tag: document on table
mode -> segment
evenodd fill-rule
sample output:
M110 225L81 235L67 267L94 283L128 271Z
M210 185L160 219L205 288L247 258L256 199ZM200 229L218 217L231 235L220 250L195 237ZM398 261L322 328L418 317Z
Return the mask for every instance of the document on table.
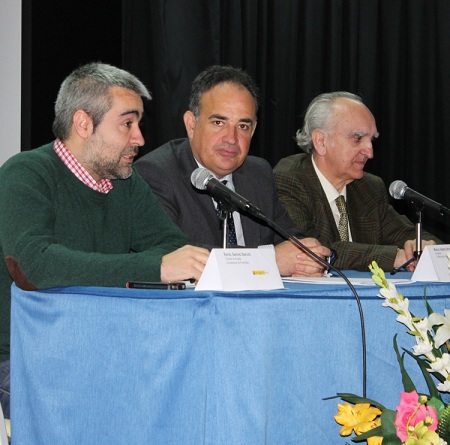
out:
M299 283L318 284L325 285L348 284L342 277L331 277L282 277L283 282L292 283ZM352 285L357 285L374 286L376 285L372 278L367 277L355 278L347 277ZM388 278L388 281L396 285L401 284L409 284L413 282L408 279L392 279Z

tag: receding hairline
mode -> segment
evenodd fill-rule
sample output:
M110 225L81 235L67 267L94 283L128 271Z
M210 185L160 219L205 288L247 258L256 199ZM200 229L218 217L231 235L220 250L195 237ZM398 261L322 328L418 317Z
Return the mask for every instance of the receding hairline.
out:
M217 83L207 90L203 91L199 99L199 108L201 109L203 100L205 95L206 94L216 89L227 85L236 87L236 89L247 93L251 99L253 104L254 112L254 118L251 120L256 123L257 119L257 111L258 105L257 101L250 90L244 85L238 82L231 80L225 80L225 81ZM242 119L240 120L244 121L247 119Z
M357 106L360 106L366 110L372 117L375 123L375 118L373 114L369 108L360 100L348 97L338 97L330 101L330 112L328 116L326 124L324 129L328 129L330 126L334 126L340 121L336 117L336 113L348 110L348 104L353 104Z

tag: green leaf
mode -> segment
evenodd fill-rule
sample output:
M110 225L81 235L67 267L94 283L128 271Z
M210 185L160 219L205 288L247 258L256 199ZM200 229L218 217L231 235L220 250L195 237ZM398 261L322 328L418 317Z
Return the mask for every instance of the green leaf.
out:
M379 408L382 411L386 409L383 405L378 402L364 397L358 396L354 394L348 393L337 393L337 396L333 397L334 398L338 397L342 399L344 401L355 404L358 403L369 403L369 404Z
M434 312L427 300L426 295L426 287L424 290L424 300L428 315L428 316L432 314Z
M450 406L446 408L445 408L444 412L441 415L439 419L438 427L437 432L442 439L448 443L450 440Z
M397 429L394 423L396 415L396 411L392 410L384 410L381 416L381 425L383 429L383 435L382 433L383 441L383 445L400 445L402 444L401 440L397 437L396 433Z
M432 397L428 400L427 405L433 406L436 409L438 416L439 419L446 408L444 404L441 400L434 397Z
M432 377L428 371L427 370L429 365L428 364L425 360L420 358L420 357L415 356L412 352L405 350L406 353L416 360L421 370L425 380L430 393L430 396L442 400L440 394Z
M393 339L393 344L394 348L400 368L402 376L402 380L405 393L406 392L412 392L416 390L415 386L412 380L406 370L404 366L404 355L405 354L401 355L400 354L397 343L397 335L396 333Z

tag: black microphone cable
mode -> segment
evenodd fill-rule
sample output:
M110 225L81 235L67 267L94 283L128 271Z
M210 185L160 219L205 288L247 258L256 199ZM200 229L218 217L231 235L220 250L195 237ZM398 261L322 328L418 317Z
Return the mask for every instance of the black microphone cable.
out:
M260 219L284 238L291 241L299 248L315 259L327 269L336 272L346 282L353 294L357 303L359 313L361 330L362 350L363 384L363 396L366 397L367 377L367 359L365 326L363 310L360 299L354 287L348 278L338 269L318 255L306 246L296 237L290 234L285 230L265 216L262 211L255 206L246 199L235 192L218 183L218 181L207 168L198 168L191 174L191 183L196 189L207 191L213 198L226 201L233 208L237 207L255 217ZM213 182L213 187L208 187L209 182Z
M305 245L296 237L290 234L274 222L263 215L261 217L264 221L284 238L291 241L299 248L307 253L328 269L330 269L337 273L346 283L349 287L353 294L357 303L359 314L361 331L362 351L363 382L363 397L366 397L367 379L367 354L366 339L364 315L362 305L358 293L350 281L341 270L333 266L310 249Z

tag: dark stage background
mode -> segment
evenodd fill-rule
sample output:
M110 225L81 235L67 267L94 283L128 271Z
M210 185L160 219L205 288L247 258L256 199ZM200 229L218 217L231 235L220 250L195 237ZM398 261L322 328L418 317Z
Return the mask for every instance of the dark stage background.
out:
M381 176L388 187L393 180L402 179L410 187L450 207L448 170L450 163L450 0L440 0L100 0L72 3L23 0L23 84L22 151L52 140L53 104L61 81L77 65L94 60L115 64L131 71L145 82L155 99L146 106L144 153L171 139L185 135L182 119L187 103L191 81L202 70L212 64L227 64L242 67L254 77L260 88L261 102L258 126L250 153L264 157L274 166L280 158L298 152L293 137L301 124L304 112L311 99L322 91L347 90L361 95L375 116L380 136L375 145L375 158L367 164L366 170ZM423 226L450 243L450 217L424 212ZM395 201L395 207L416 222L415 211L403 202Z

